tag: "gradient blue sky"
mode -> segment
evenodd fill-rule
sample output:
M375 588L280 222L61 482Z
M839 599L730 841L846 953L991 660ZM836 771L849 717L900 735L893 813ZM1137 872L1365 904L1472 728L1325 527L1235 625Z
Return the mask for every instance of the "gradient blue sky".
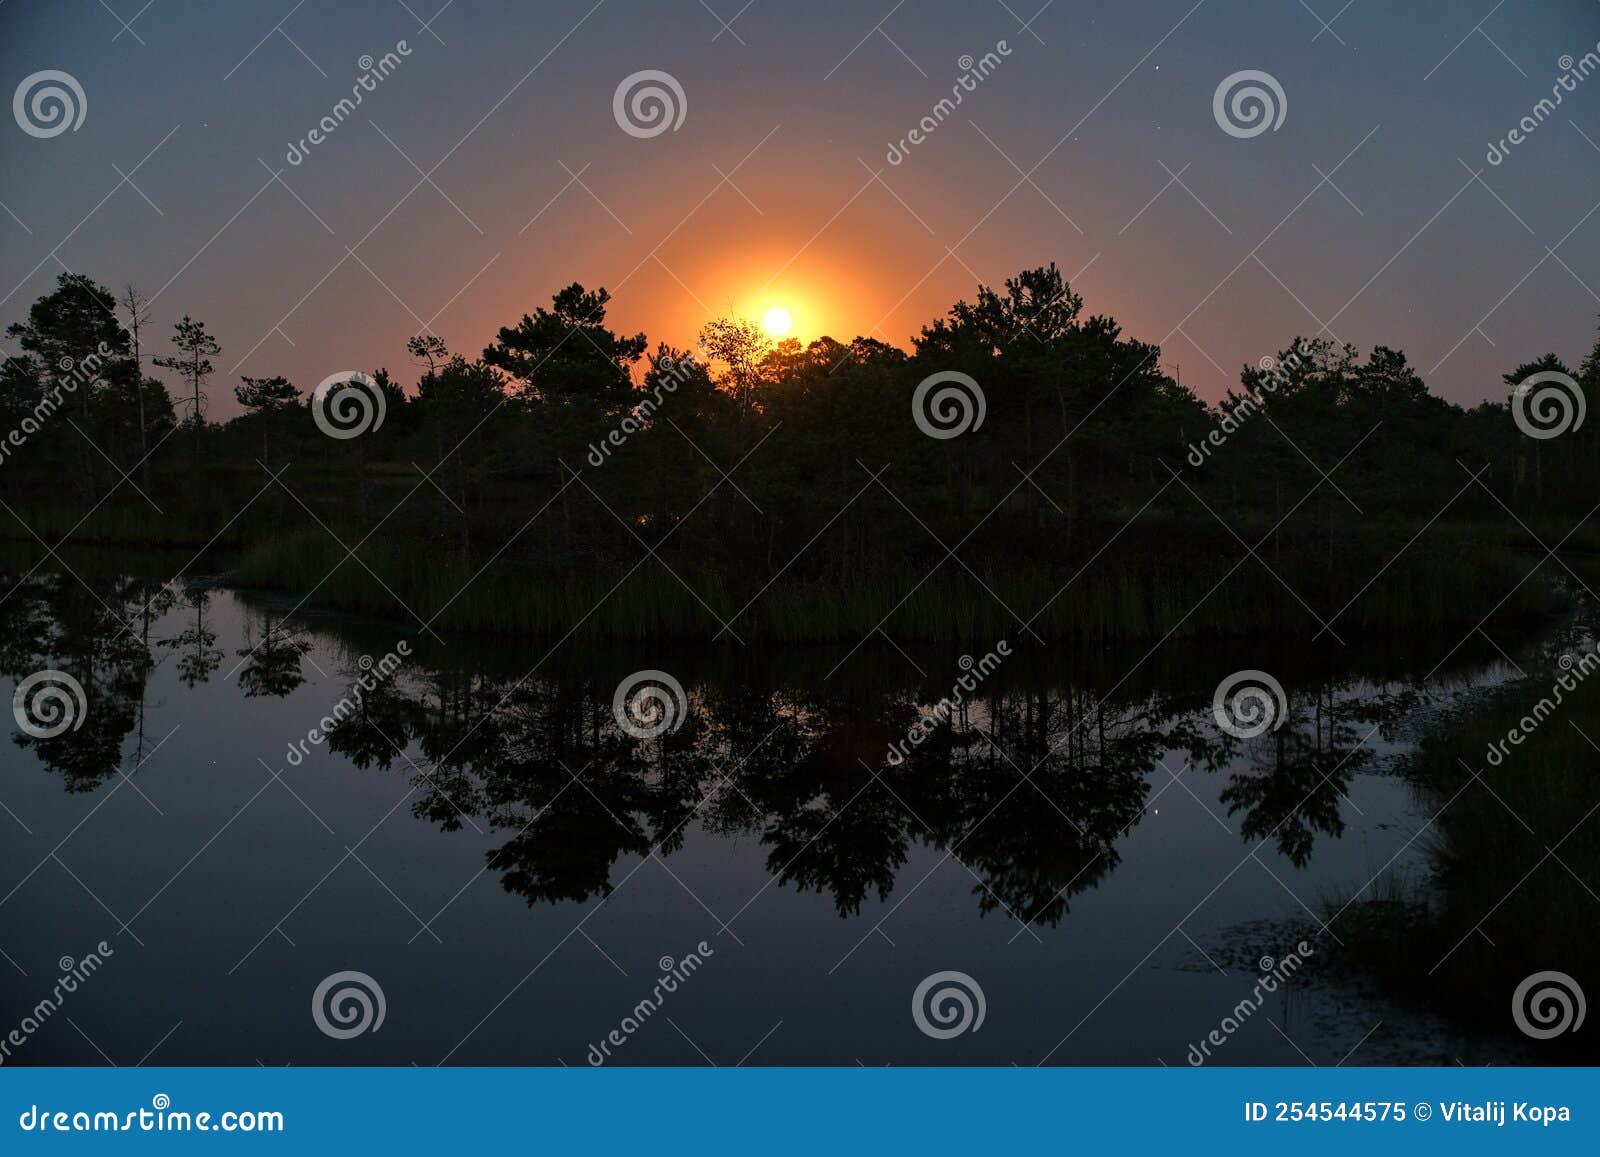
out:
M790 307L799 337L873 335L901 344L953 301L1029 265L1058 262L1088 302L1181 364L1183 382L1214 401L1249 363L1326 324L1341 340L1403 347L1433 388L1457 402L1504 396L1500 373L1548 349L1576 362L1594 343L1600 272L1600 73L1588 81L1498 167L1484 153L1552 90L1564 55L1580 57L1600 40L1600 3L1587 0L1380 3L1336 0L1077 2L1030 0L806 2L715 0L520 3L492 0L288 0L225 4L154 0L139 14L143 0L9 0L0 7L0 78L7 93L41 68L71 72L88 98L83 127L47 140L0 125L0 324L18 319L64 268L153 293L159 338L183 312L205 319L223 343L210 416L229 417L238 374L286 373L305 391L334 371L386 365L410 382L403 342L425 324L467 354L572 279L613 289L615 326L686 346L709 314ZM1288 97L1283 128L1245 141L1223 134L1211 112L1217 83L1242 68L1273 73ZM642 141L620 131L611 110L618 82L641 68L671 72L688 96L682 129ZM887 166L884 152L951 90L963 54L981 55L1003 39L1012 54L903 165ZM284 152L351 90L362 54L381 55L402 39L412 54L302 165L288 166Z

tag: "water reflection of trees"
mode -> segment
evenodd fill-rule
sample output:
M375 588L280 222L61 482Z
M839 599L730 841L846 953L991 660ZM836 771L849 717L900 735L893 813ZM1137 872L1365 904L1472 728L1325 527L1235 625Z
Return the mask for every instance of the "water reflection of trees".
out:
M45 766L61 776L68 791L91 791L120 767L125 739L138 729L142 743L145 684L152 663L148 630L165 609L165 591L144 581L120 578L90 585L69 574L39 574L13 584L0 624L0 671L19 680L44 669L65 672L79 684L92 710L72 709L75 726L48 738L38 738L17 729L15 743L34 752Z
M181 596L185 606L183 625L176 633L158 641L159 646L174 651L177 656L176 666L180 680L186 686L191 688L208 681L223 660L224 652L216 647L217 633L208 624L206 616L212 592L203 588L192 588L183 591Z
M1413 691L1386 691L1368 686L1332 683L1289 694L1286 722L1281 727L1244 745L1243 769L1234 771L1220 797L1231 815L1242 811L1241 836L1250 844L1271 839L1280 853L1299 868L1308 863L1318 834L1339 838L1344 832L1342 809L1352 777L1372 761L1375 753L1366 740L1418 701Z
M306 681L300 662L314 644L270 611L261 614L258 622L246 625L245 644L237 652L241 659L237 672L238 683L247 697L267 696L284 697Z
M972 873L977 906L1046 925L1061 921L1073 896L1097 885L1120 863L1119 841L1143 816L1164 753L1183 752L1191 769L1233 769L1222 799L1244 815L1242 836L1251 843L1270 837L1294 862L1303 864L1317 835L1340 835L1339 798L1366 757L1362 743L1373 725L1393 717L1399 700L1366 687L1357 695L1332 683L1306 692L1288 725L1247 746L1220 734L1194 705L1148 692L1109 702L1090 686L1003 688L974 697L894 766L884 756L940 694L932 688L834 694L736 679L695 687L681 730L642 742L620 731L612 717L610 684L562 677L516 683L451 670L407 675L367 698L360 712L334 730L329 745L359 766L405 771L417 790L413 812L451 831L470 819L506 837L486 858L506 887L532 903L604 897L619 877L619 860L675 853L695 824L711 833L758 838L776 883L830 895L840 915L854 915L870 898L887 899L918 847L956 859Z
M485 866L530 904L605 897L632 859L678 852L693 829L758 840L775 883L829 895L841 916L893 895L903 868L921 850L955 859L971 873L977 907L1048 925L1063 919L1073 897L1095 886L1120 864L1119 844L1167 780L1161 766L1182 758L1185 776L1229 775L1220 797L1248 843L1270 840L1294 864L1306 864L1317 839L1342 834L1341 806L1352 776L1372 759L1368 737L1416 698L1346 679L1309 679L1290 689L1289 719L1280 729L1244 743L1218 732L1199 694L1168 698L1147 685L1109 698L1098 689L1113 680L1032 673L991 680L893 765L885 757L949 686L894 687L892 682L835 691L819 678L722 676L693 687L682 728L654 740L634 740L612 718L613 680L563 673L520 683L479 670L415 662L352 699L354 710L328 732L328 748L358 769L399 772L413 781L413 813L449 832L468 825L498 834ZM0 671L18 679L47 667L65 671L81 682L90 706L80 728L49 739L16 736L74 791L91 790L149 752L144 710L152 670L170 661L177 683L191 689L213 678L231 648L243 696L284 696L300 687L311 640L268 608L253 611L228 647L219 642L208 591L120 578L86 584L73 576L39 575L18 584L0 621ZM340 643L353 691L358 651Z
M120 772L134 773L159 743L146 726L151 673L170 658L179 682L189 689L210 681L226 655L207 616L212 593L176 582L104 573L87 568L57 573L41 570L4 578L5 606L0 615L0 674L19 681L44 670L63 671L83 689L82 708L73 707L75 725L49 738L34 737L18 727L13 737L18 746L33 751L48 770L61 775L67 791L92 791ZM238 676L245 695L286 695L303 681L298 662L312 644L264 614L248 628Z
M1084 691L999 693L973 701L951 726L937 730L900 765L889 767L884 755L919 715L915 696L885 693L865 699L736 684L698 689L681 730L643 743L621 733L611 716L610 687L560 679L508 685L437 672L368 698L367 708L384 717L377 725L359 713L332 731L330 746L359 765L408 770L418 791L414 812L453 829L470 813L510 837L488 856L506 885L530 901L587 899L608 894L619 858L673 854L695 823L714 833L756 835L777 882L829 894L841 914L854 914L871 894L885 899L917 844L951 854L971 869L979 905L1053 923L1066 911L1067 897L1093 885L1119 862L1115 842L1142 814L1153 759L1176 742L1198 746L1202 739L1153 700L1112 707ZM426 766L410 767L402 751L415 740Z

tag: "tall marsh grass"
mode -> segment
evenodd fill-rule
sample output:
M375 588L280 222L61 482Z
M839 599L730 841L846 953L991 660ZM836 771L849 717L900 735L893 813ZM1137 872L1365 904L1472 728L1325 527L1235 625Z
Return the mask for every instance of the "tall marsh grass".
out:
M288 591L317 606L427 622L435 629L538 635L715 638L761 639L778 642L855 641L879 628L896 641L1011 638L1098 643L1266 633L1314 638L1328 621L1335 635L1473 624L1490 613L1509 619L1551 612L1567 604L1565 596L1515 554L1453 548L1413 549L1394 561L1384 548L1346 555L1340 567L1290 557L1273 563L1282 583L1254 559L1193 562L1152 552L1144 544L1076 566L996 565L974 577L952 560L929 573L918 566L830 581L784 573L769 585L767 575L730 573L713 562L696 567L679 557L665 563L649 557L597 573L595 567L551 571L547 560L507 557L467 566L449 551L377 541L361 545L356 562L325 532L292 533L244 550L232 577L241 586Z
M1555 672L1537 672L1444 722L1424 739L1409 763L1425 814L1433 818L1421 839L1433 871L1431 886L1373 888L1327 908L1325 916L1344 943L1341 955L1394 990L1489 1032L1516 1036L1509 1006L1518 984L1534 973L1555 970L1575 978L1593 1000L1600 994L1600 747L1600 675L1583 682L1496 767L1486 758L1492 744L1502 744L1552 686ZM1587 1030L1531 1044L1552 1063L1600 1060L1600 1035Z

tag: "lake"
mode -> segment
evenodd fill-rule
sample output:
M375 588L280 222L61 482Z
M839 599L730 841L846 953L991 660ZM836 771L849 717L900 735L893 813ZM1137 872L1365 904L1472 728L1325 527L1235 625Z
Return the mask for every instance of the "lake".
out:
M1428 714L1511 675L1516 656L1442 636L1290 648L1241 640L1057 653L1020 638L958 650L869 645L781 649L418 636L397 624L294 611L295 601L198 585L14 573L1 611L6 695L31 671L68 672L84 689L78 728L42 739L14 728L0 761L0 1032L27 1019L68 967L95 953L99 964L11 1054L9 1064L863 1064L1187 1064L1214 1030L1207 1064L1483 1063L1512 1057L1513 1041L1472 1039L1316 968L1340 928L1323 922L1368 884L1426 878L1427 814L1395 762ZM1243 739L1220 726L1213 691L1241 667L1270 672L1285 696L1276 727Z

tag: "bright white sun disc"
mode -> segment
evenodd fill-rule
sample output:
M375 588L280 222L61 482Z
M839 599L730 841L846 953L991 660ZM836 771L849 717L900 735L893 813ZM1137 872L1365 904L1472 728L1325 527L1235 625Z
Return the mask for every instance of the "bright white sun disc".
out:
M790 312L780 307L774 307L765 314L763 324L766 332L774 336L780 336L788 332L792 325L792 318Z

